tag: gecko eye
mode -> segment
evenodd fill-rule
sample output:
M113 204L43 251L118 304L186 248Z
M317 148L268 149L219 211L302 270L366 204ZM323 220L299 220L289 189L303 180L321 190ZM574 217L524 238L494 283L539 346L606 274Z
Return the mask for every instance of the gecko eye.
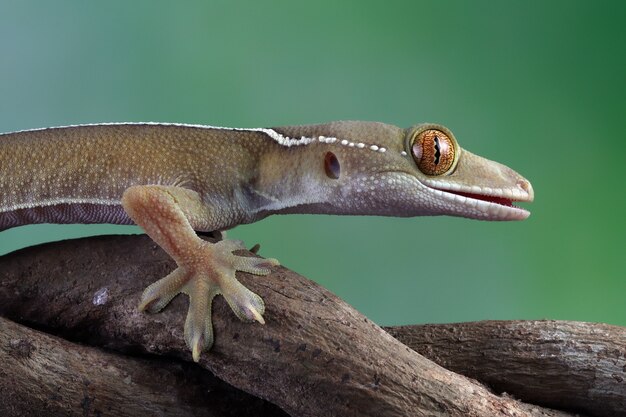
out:
M330 178L334 179L338 179L340 174L340 165L338 160L334 153L330 152L327 152L324 159L324 166L326 175Z
M430 129L421 132L416 136L411 147L411 153L420 171L427 175L434 176L444 174L449 171L453 164L455 159L455 144L446 134L439 130L434 129Z

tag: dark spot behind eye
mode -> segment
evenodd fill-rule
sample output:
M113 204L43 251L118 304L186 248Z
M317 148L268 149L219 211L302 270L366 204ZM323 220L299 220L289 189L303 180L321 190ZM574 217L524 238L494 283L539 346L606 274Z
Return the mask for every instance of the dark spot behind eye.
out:
M324 159L324 166L326 175L330 178L334 179L338 179L340 175L340 164L335 154L331 152L327 152Z

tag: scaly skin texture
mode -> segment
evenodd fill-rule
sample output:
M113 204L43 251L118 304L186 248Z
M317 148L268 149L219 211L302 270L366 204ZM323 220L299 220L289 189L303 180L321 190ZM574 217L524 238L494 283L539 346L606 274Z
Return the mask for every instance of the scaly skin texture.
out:
M185 338L195 361L213 340L210 310L213 297L222 293L238 317L263 323L264 301L237 281L235 273L240 270L261 275L269 273L276 260L238 257L231 252L243 248L243 243L227 240L212 245L196 237L195 231L223 230L279 213L309 213L400 216L449 215L488 220L521 220L529 215L528 211L511 206L511 201L533 201L533 191L529 182L508 167L482 158L462 149L450 131L439 125L425 124L406 129L380 123L347 121L318 125L260 129L230 129L191 125L141 124L88 125L17 132L0 135L0 230L31 223L100 223L137 224L177 262L178 268L166 277L147 288L140 303L140 310L158 311L180 292L189 295L190 307L185 326Z

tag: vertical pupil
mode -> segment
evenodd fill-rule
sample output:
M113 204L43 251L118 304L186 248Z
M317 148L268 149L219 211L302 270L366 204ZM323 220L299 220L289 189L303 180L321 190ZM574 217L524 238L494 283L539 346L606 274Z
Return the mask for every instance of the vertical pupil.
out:
M435 155L435 165L438 165L439 163L441 154L440 149L439 139L436 135L434 138Z

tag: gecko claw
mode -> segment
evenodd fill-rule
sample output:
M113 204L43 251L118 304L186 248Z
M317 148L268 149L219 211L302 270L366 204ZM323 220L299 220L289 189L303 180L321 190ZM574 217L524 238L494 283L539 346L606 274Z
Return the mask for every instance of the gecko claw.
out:
M192 351L192 358L195 363L199 362L201 351L201 350L197 343L193 348Z
M253 319L261 324L265 325L265 321L261 314L253 307L249 307L250 314L252 315Z
M199 362L200 356L201 353L204 347L202 341L200 337L197 337L192 343L192 348L191 346L192 352L192 358L194 362Z

